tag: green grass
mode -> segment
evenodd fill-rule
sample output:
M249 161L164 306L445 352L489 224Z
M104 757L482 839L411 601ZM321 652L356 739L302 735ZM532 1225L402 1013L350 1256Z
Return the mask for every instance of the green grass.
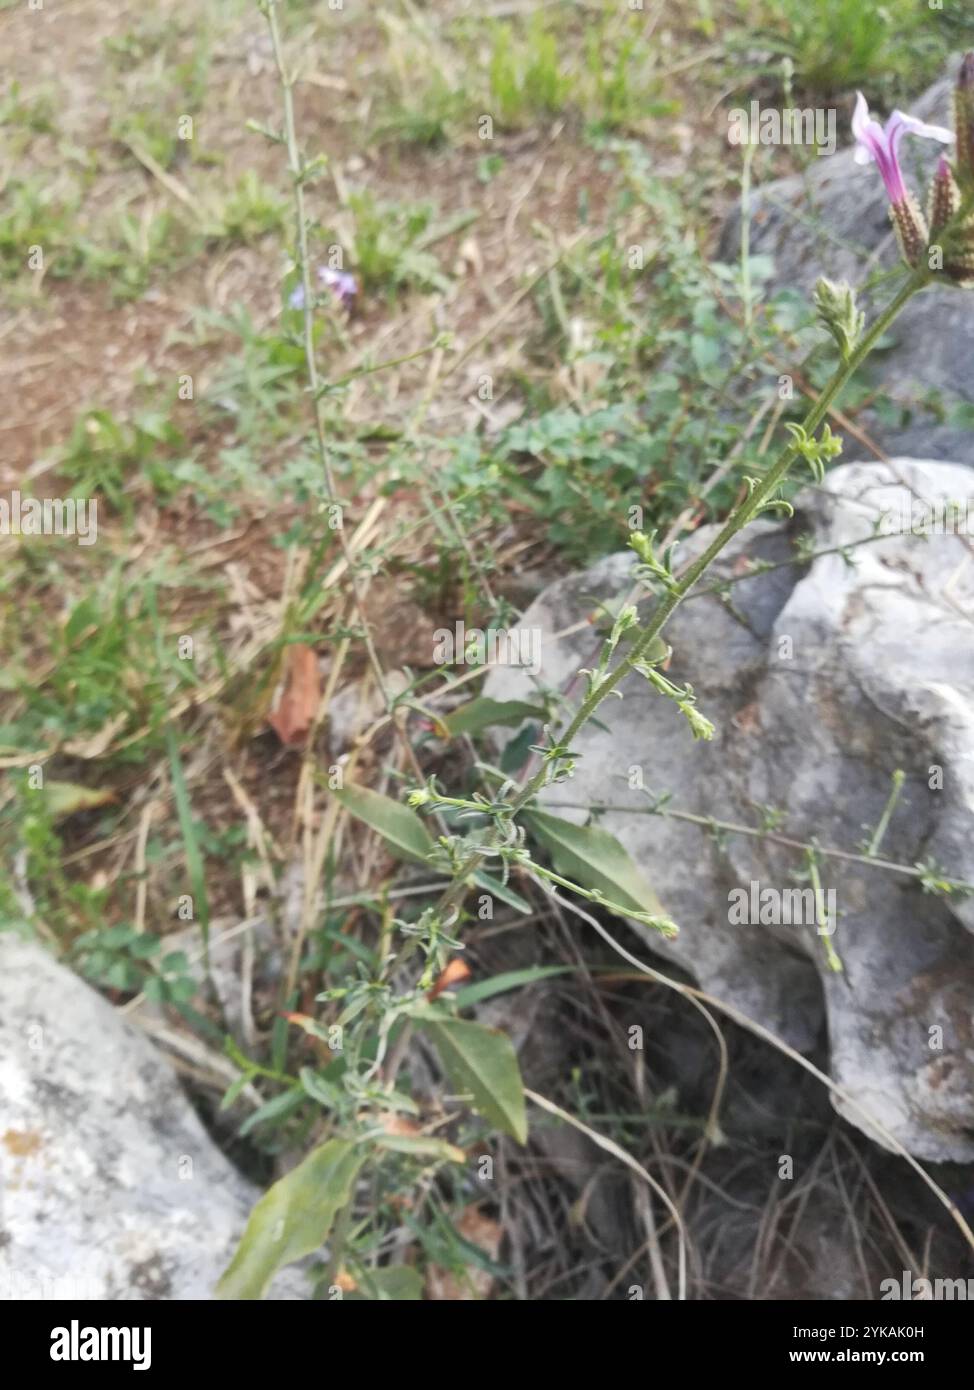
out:
M83 253L77 242L76 223L79 195L75 190L62 188L38 176L13 177L5 186L0 211L0 276L8 282L27 277L42 266L45 274L57 279L69 276L82 263Z
M432 248L442 231L435 218L435 210L430 203L403 204L381 201L368 189L350 193L347 206L353 222L349 258L350 267L359 275L365 290L385 291L391 294L410 288L445 291L449 285Z
M32 92L29 96L22 96L20 83L13 81L0 101L0 126L18 130L31 135L42 134L54 134L57 129L56 113L57 103L55 93L48 88Z
M801 0L781 0L772 7L746 0L739 9L747 27L734 37L753 49L755 42L767 45L772 54L790 60L796 88L803 93L832 98L863 86L890 97L914 94L935 77L949 54L974 39L974 15L965 14L962 7L932 8L915 0L887 0L882 4L864 4L857 0L817 0L813 6Z
M186 448L179 428L165 413L145 411L128 420L120 420L104 410L92 410L77 421L59 461L59 473L69 482L71 496L84 498L99 496L117 510L127 510L126 487L143 475L153 481L160 480L174 457Z
M638 14L627 11L586 12L582 22L566 7L539 11L524 20L495 20L483 27L460 20L434 30L412 12L407 21L384 18L389 34L389 71L381 114L374 127L377 137L433 147L482 132L486 117L497 134L520 131L562 115L601 131L636 132L656 116L675 109L662 99L656 52L644 41Z
M215 209L208 210L215 226L209 234L212 240L234 244L250 244L274 233L280 234L287 224L290 213L289 205L278 190L262 181L254 170L246 170L227 191Z

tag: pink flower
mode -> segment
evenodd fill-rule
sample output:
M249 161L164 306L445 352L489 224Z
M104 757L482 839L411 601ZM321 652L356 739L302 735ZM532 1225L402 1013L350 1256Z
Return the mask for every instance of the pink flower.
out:
M875 120L870 117L866 100L861 93L857 93L856 105L852 120L852 131L857 143L854 157L857 163L866 164L876 161L891 204L896 206L906 202L908 195L898 160L898 147L903 135L912 134L948 143L954 140L953 134L945 128L925 123L914 117L894 109L884 128Z

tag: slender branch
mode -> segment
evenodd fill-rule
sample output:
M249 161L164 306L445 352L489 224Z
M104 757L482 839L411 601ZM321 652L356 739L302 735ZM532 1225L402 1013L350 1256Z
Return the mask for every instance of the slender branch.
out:
M599 814L608 813L662 816L697 825L711 832L716 831L755 838L804 852L813 851L819 855L894 873L920 880L925 876L925 871L917 867L878 858L874 855L825 847L778 833L774 831L662 806L633 807L606 803L559 802L546 803L546 810L583 809ZM946 878L938 880L952 890L974 893L974 883Z
M885 808L870 840L867 852L868 858L875 858L884 837L894 810L899 800L905 780L905 772L898 768L893 774L891 791Z
M314 296L312 286L304 187L307 171L298 143L293 100L294 81L285 64L277 15L277 0L262 0L261 7L267 20L277 69L283 94L284 138L293 185L296 228L296 252L303 290L303 339L307 381L312 401L316 446L330 500L337 504L337 488L326 436L325 394L318 371L314 335ZM415 776L421 781L423 774L405 729L395 717L395 702L389 692L383 667L377 653L364 607L364 599L352 551L342 527L338 526L337 534L350 579L354 607L361 629L368 660L395 733ZM293 944L286 983L286 997L291 997L296 986L301 954L307 933L309 913L305 911ZM317 885L308 882L305 893L314 894Z
M799 455L798 439L785 446L768 472L730 516L710 544L658 601L647 623L627 654L591 688L557 742L567 749L602 702L650 651L674 612L728 544L755 517L775 493ZM842 362L805 417L802 428L807 437L813 437L828 414L833 402L912 296L926 284L926 275L916 272L910 275L886 309L879 315L849 357ZM454 883L440 901L440 911L459 905L467 890L467 880L493 845L475 849L460 867ZM545 761L511 800L511 819L543 788L549 776Z

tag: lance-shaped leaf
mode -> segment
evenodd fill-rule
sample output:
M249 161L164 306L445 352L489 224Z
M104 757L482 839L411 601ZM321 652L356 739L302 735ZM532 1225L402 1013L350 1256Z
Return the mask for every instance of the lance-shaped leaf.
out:
M409 806L362 786L351 784L332 793L351 814L361 820L382 837L399 856L423 862L434 847L434 842L418 814Z
M536 840L549 852L557 872L586 888L596 890L622 907L630 907L642 913L665 916L665 912L656 895L622 845L614 836L598 826L579 826L545 812L533 811L523 817Z
M366 1157L366 1147L348 1140L333 1139L316 1149L286 1176L274 1184L253 1208L238 1249L216 1287L217 1298L254 1300L262 1298L278 1269L318 1250L328 1235L338 1211L351 1199L355 1179Z
M460 1164L465 1163L467 1156L464 1150L436 1136L416 1135L381 1134L375 1137L373 1141L378 1148L417 1157Z
M521 988L547 978L573 972L578 967L568 966L535 966L499 974L490 978L462 988L457 991L455 999L456 1007L462 1010L511 990Z
M493 1125L523 1144L527 1138L527 1123L523 1084L514 1047L505 1034L476 1023L445 1017L432 1018L420 1016L416 1020L433 1041L452 1085L457 1091L471 1094L473 1108Z
M546 715L543 707L523 701L498 701L488 697L477 697L457 707L444 718L443 723L451 735L477 733L490 726L519 724L526 719L543 719Z

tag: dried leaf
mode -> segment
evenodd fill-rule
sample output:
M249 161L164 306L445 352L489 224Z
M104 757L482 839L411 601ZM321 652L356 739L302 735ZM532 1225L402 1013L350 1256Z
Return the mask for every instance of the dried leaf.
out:
M379 1124L385 1133L392 1136L405 1137L415 1137L421 1133L421 1126L414 1120L397 1112L383 1112L376 1117Z
M457 984L470 978L472 972L466 962L461 957L455 957L449 961L438 977L433 986L426 996L428 1001L432 1002L446 990Z
M43 793L47 808L53 820L57 821L75 814L80 811L97 808L116 799L110 789L89 788L78 784L56 781L44 782Z
M320 699L320 681L317 658L313 649L303 644L294 643L288 647L284 690L276 707L268 716L268 722L285 745L300 744L306 739L318 710Z
M127 712L122 712L108 722L95 734L87 738L82 738L66 741L62 750L71 756L89 760L101 758L108 751L121 729L125 726L129 717Z

